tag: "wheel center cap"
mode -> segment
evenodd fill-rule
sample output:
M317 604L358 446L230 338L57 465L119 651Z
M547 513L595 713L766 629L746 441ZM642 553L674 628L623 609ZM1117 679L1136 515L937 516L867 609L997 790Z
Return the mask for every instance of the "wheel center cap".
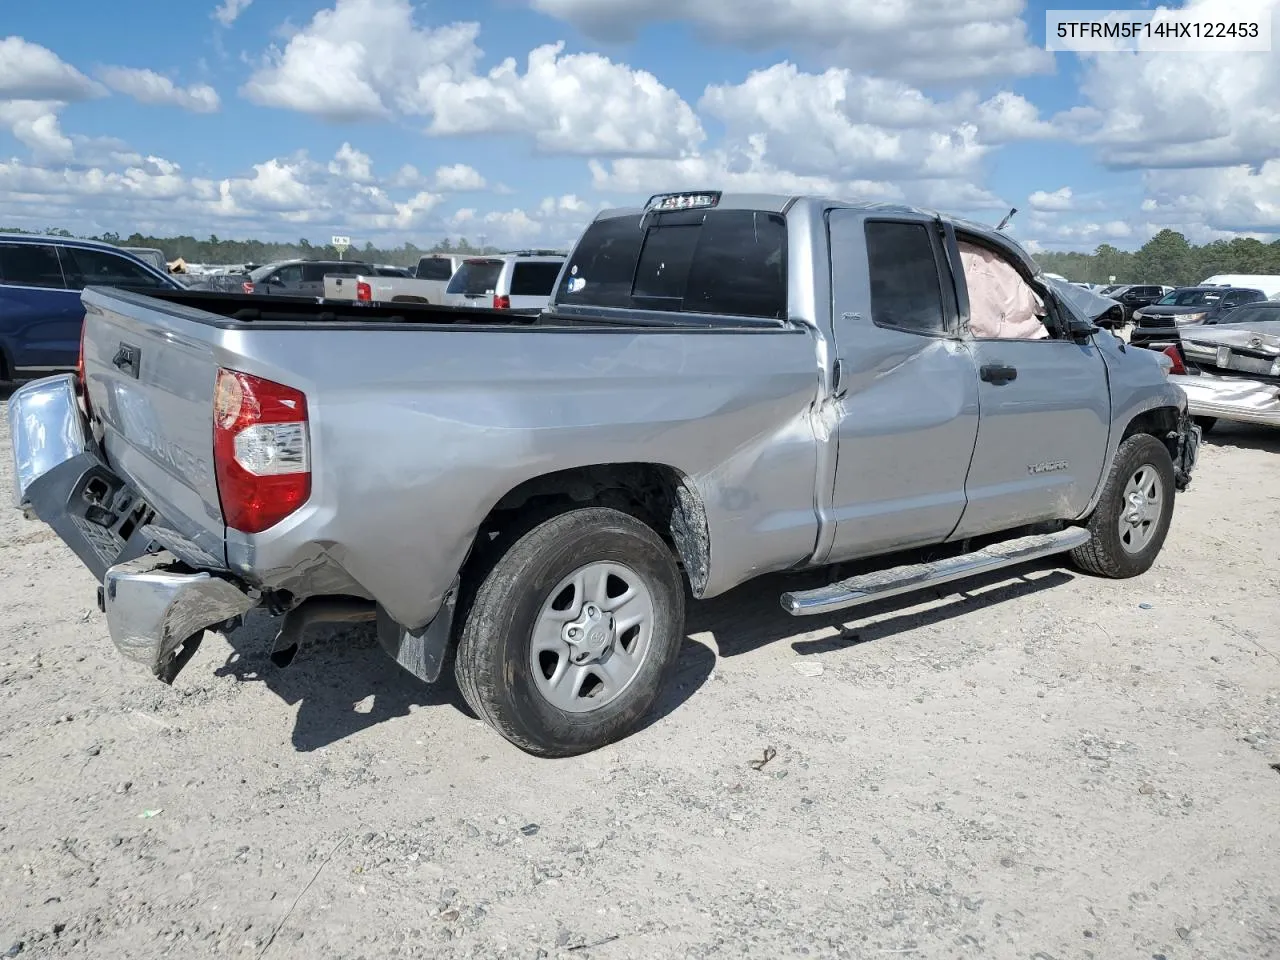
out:
M579 617L564 626L563 638L571 649L571 658L574 663L582 664L601 658L612 646L615 638L614 617L593 604L586 604Z

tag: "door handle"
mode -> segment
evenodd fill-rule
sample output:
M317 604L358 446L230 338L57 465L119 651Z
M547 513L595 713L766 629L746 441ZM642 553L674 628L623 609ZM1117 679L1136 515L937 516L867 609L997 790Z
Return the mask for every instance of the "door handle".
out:
M140 351L137 347L121 342L112 360L113 366L135 378L139 378L139 372Z
M996 384L1002 384L1015 380L1017 376L1016 368L1007 365L995 364L990 364L981 366L980 375L982 380Z

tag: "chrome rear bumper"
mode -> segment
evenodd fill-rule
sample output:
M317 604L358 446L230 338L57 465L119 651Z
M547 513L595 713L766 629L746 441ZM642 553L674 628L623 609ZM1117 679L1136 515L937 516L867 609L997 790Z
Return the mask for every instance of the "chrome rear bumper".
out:
M37 380L18 389L8 401L15 472L14 502L29 516L48 524L102 583L100 598L112 640L122 656L147 666L158 678L170 682L190 658L206 630L244 615L259 602L259 594L243 587L221 570L199 570L183 564L155 540L157 517L132 488L112 471L101 455L82 412L73 377L66 375Z
M1187 397L1189 412L1194 416L1219 418L1228 421L1251 423L1265 426L1280 427L1280 384L1237 377L1220 377L1205 373L1197 375L1171 375L1170 380L1182 388Z
M112 566L107 570L103 587L103 603L110 635L121 655L146 666L159 678L169 683L195 652L206 629L242 616L257 605L258 599L231 581L203 572L182 571L172 555L162 552Z

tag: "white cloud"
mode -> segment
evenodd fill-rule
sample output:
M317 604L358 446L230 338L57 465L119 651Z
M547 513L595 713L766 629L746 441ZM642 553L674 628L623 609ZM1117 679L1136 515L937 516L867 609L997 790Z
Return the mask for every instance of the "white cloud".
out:
M333 8L319 11L307 27L293 34L283 49L272 47L265 63L243 87L244 96L261 105L291 109L340 122L386 118L396 113L421 114L435 89L446 81L471 76L481 53L475 43L480 27L475 23L458 23L438 28L418 28L413 8L407 0L338 0Z
M373 180L371 156L353 147L345 141L341 146L328 166L329 172L337 176L344 177L356 183L367 183Z
M459 163L448 166L441 166L436 170L434 178L435 188L441 191L460 192L484 190L487 184L484 177L476 170L468 165Z
M628 40L647 24L682 20L691 23L703 37L756 50L796 45L831 63L857 64L862 71L922 80L958 79L1052 72L1053 55L1031 44L1022 14L1024 0L897 0L891 3L856 3L845 0L701 0L693 5L680 0L531 0L537 10L570 21L595 39Z
M998 144L1009 140L1048 136L1050 129L1030 103L1016 94L1000 93L983 102L973 92L963 92L948 100L935 100L908 84L833 67L820 74L804 72L790 62L752 72L741 84L708 87L698 107L724 124L726 140L721 149L759 156L770 171L786 171L830 184L875 181L902 184L908 196L935 196L981 206L996 204L995 198L965 191L906 185L912 181L978 182L986 158Z
M73 141L61 131L57 114L66 104L58 102L13 100L0 102L0 127L8 127L16 139L30 149L35 158L42 161L69 161L74 155Z
M1280 133L1280 58L1273 53L1116 53L1081 55L1087 67L1080 87L1089 103L1065 112L1056 119L1074 137L1097 146L1102 161L1115 167L1152 168L1224 167L1242 163L1259 165L1276 156ZM1193 0L1181 9L1198 13L1203 21L1247 19L1254 11L1269 10L1273 21L1280 20L1280 0L1250 0L1245 5L1225 0Z
M251 4L254 0L225 0L215 10L212 16L225 27L230 27Z
M418 26L409 0L338 0L333 8L321 11L281 49L274 47L241 91L256 104L300 111L335 121L377 120L403 116L431 117L427 131L439 136L484 133L527 134L545 153L669 155L700 143L704 133L693 110L674 92L645 71L633 70L596 53L564 54L562 44L548 44L531 51L524 74L510 57L484 75L477 74L479 24L461 22L434 28Z
M1033 192L1029 197L1028 204L1033 210L1048 211L1067 211L1073 209L1073 192L1069 186L1065 186L1055 191L1047 192L1042 190Z
M706 137L692 108L648 71L633 70L596 53L563 55L563 43L540 46L529 54L526 72L522 76L513 57L484 75L441 83L430 95L434 117L428 131L439 136L493 132L529 134L541 151L564 154L669 155L695 147Z
M101 95L103 91L100 86L46 48L15 36L0 39L0 100L27 100L78 101Z
M198 113L212 113L220 109L220 99L216 91L208 84L198 84L187 87L176 86L169 78L147 69L116 67L108 67L99 72L104 83L113 90L127 95L144 104L162 106L174 106Z
M1221 232L1280 235L1280 159L1272 159L1253 170L1246 165L1217 169L1179 171L1163 170L1147 172L1144 176L1147 198L1143 205L1143 214L1153 221L1168 225L1197 225L1202 229Z

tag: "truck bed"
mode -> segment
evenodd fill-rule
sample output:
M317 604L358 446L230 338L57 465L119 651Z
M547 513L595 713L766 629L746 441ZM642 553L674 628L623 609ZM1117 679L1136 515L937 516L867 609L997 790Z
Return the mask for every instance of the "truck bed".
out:
M319 324L342 327L401 324L451 325L457 323L472 325L528 325L537 321L537 315L489 309L463 308L421 303L383 303L357 304L351 301L279 296L267 297L248 294L185 289L149 291L144 297L111 287L111 296L128 300L137 295L142 301L157 300L189 309L182 314L185 319L226 329L242 325Z
M92 286L85 291L84 392L96 418L104 460L155 512L174 555L209 558L249 584L298 596L339 595L374 598L403 626L416 629L434 616L487 512L518 486L550 472L627 463L657 464L680 474L695 491L705 482L734 492L726 502L708 505L708 521L722 551L709 592L754 573L787 567L814 549L816 452L809 415L819 385L810 330L784 321L601 318L422 305L365 306L194 291L171 291L158 296ZM311 495L296 512L260 533L245 533L225 521L214 447L215 393L220 371L233 371L288 387L305 397Z

